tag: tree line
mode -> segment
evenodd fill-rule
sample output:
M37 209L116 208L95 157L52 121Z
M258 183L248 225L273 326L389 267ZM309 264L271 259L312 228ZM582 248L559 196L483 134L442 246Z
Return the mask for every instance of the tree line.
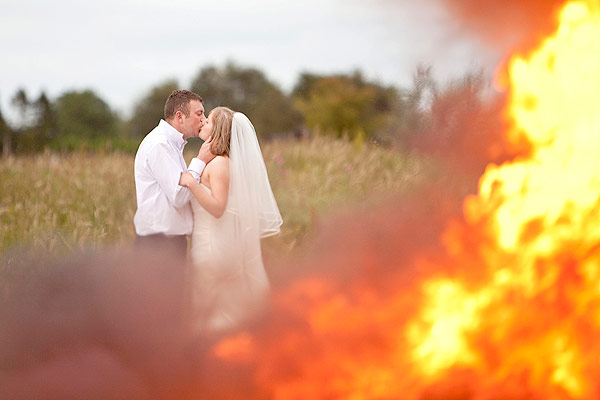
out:
M494 147L502 124L498 117L502 101L502 97L485 95L486 81L481 72L471 73L443 85L432 78L431 68L419 67L415 73L412 85L407 88L388 86L366 79L360 71L344 74L321 75L307 72L301 74L290 93L286 93L259 69L240 66L230 62L222 66L208 66L200 69L187 88L200 94L204 98L206 111L222 104L243 112L253 121L261 141L276 138L303 138L315 135L327 135L359 142L371 141L387 146L399 146L434 152L438 149L448 153L452 148L456 157L472 156L471 151L478 147ZM181 87L176 80L166 80L150 88L135 104L131 118L122 118L92 90L67 91L51 101L44 92L32 100L22 88L10 100L20 120L15 126L7 123L0 112L1 149L3 155L37 152L47 148L60 151L67 151L79 148L96 149L100 147L135 151L139 142L162 119L165 100L172 91ZM487 159L498 157L502 151L492 152L483 157Z

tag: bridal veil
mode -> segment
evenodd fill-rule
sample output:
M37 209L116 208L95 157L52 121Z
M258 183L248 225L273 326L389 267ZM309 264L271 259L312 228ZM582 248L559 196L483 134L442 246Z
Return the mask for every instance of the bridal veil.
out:
M229 196L227 210L234 214L239 215L240 221L247 229L248 240L254 240L253 236L258 235L258 238L264 238L278 233L282 224L282 219L270 185L265 164L254 128L250 121L244 114L237 112L233 116L230 150L230 177Z
M209 330L227 329L250 317L264 305L269 289L269 283L263 264L259 239L278 233L283 222L269 182L266 168L254 127L246 116L240 112L233 115L230 148L229 174L230 178L228 201L225 212L221 218L212 218L205 212L195 213L195 233L192 238L192 256L197 276L198 290L197 294L205 311L206 325Z

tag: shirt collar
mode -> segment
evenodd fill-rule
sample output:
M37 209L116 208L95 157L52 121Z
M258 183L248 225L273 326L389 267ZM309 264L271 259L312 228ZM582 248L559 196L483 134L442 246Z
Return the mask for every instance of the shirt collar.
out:
M183 134L176 129L167 122L165 120L161 119L159 124L162 128L166 135L169 141L173 143L178 149L183 150L184 146L187 144L187 140L183 140Z

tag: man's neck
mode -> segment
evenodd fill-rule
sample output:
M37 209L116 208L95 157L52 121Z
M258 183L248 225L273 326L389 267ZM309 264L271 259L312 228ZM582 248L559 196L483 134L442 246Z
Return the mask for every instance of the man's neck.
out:
M181 131L180 126L177 125L179 124L173 123L176 121L172 120L166 120L167 123L176 130L182 135L183 140L187 140L184 136L184 135Z

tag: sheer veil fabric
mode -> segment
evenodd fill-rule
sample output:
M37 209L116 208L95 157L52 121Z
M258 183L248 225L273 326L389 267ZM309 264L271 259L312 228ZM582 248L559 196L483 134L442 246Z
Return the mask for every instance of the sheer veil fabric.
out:
M252 235L258 234L259 239L279 233L282 223L282 219L270 185L265 164L254 128L249 119L243 113L235 113L233 118L230 151L230 191L227 209L231 213L239 215L241 220L248 229L252 229Z
M201 321L210 332L230 328L250 317L263 306L269 291L269 284L261 256L260 239L278 233L283 222L269 182L266 168L254 128L249 119L243 113L235 113L233 117L230 148L230 178L228 202L224 215L217 219L204 210L196 201L192 202L194 213L194 227L191 252L195 285L193 291L195 302L202 314Z

